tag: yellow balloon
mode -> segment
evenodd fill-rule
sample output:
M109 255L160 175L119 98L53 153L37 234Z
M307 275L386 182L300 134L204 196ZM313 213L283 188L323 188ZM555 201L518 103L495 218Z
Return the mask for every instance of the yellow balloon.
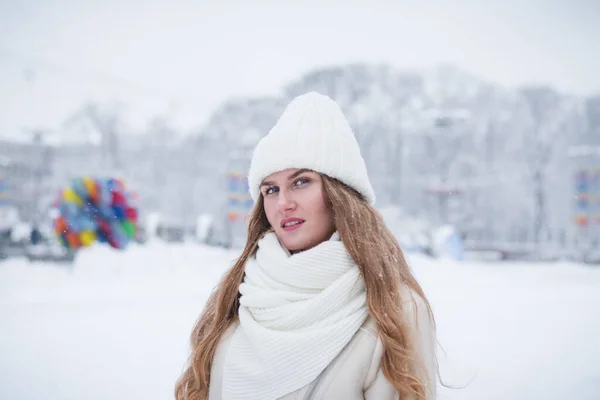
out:
M83 246L88 247L95 241L96 237L94 232L92 231L82 231L80 234L80 240Z
M84 203L83 202L72 189L73 188L68 188L64 190L63 195L64 200L73 202L78 205L82 205Z

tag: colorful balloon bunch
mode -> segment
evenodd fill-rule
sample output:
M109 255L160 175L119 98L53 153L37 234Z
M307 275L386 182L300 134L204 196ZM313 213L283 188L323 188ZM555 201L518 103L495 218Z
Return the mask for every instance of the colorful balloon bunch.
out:
M123 182L117 179L93 179L89 177L84 177L73 180L71 185L61 191L58 206L60 216L54 220L54 229L62 244L69 249L76 249L89 246L96 241L107 244L117 249L124 249L127 245L136 235L138 215L137 210L129 204L128 198Z

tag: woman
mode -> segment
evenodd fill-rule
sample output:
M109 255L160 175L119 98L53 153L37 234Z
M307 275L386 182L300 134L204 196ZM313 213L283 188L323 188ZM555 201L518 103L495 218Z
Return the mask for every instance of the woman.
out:
M177 383L175 393L177 400L249 399L256 400L283 399L435 399L436 367L434 322L430 307L421 288L412 275L397 242L373 207L375 197L358 144L350 127L337 104L328 97L313 92L293 99L268 135L263 138L255 149L248 176L250 191L255 203L249 222L247 243L240 257L209 298L191 337L192 353L189 366Z

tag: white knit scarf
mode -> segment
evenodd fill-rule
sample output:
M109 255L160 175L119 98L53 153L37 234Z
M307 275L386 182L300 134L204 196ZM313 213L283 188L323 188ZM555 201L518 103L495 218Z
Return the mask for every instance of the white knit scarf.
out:
M343 349L367 318L368 312L364 282L356 265L342 243L336 236L311 249L291 256L282 246L274 233L270 233L260 240L256 257L250 258L246 265L244 281L240 286L239 326L233 336L225 360L223 375L223 400L254 399L266 400L278 399L311 383Z

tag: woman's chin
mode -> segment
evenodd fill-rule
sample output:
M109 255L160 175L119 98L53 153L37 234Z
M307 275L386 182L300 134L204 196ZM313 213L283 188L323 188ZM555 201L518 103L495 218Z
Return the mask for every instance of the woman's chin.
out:
M314 241L310 240L291 240L287 241L283 241L283 244L288 251L293 254L308 250L314 247L319 244Z
M305 250L305 246L295 243L286 243L284 242L283 244L287 250L291 253L297 253Z

